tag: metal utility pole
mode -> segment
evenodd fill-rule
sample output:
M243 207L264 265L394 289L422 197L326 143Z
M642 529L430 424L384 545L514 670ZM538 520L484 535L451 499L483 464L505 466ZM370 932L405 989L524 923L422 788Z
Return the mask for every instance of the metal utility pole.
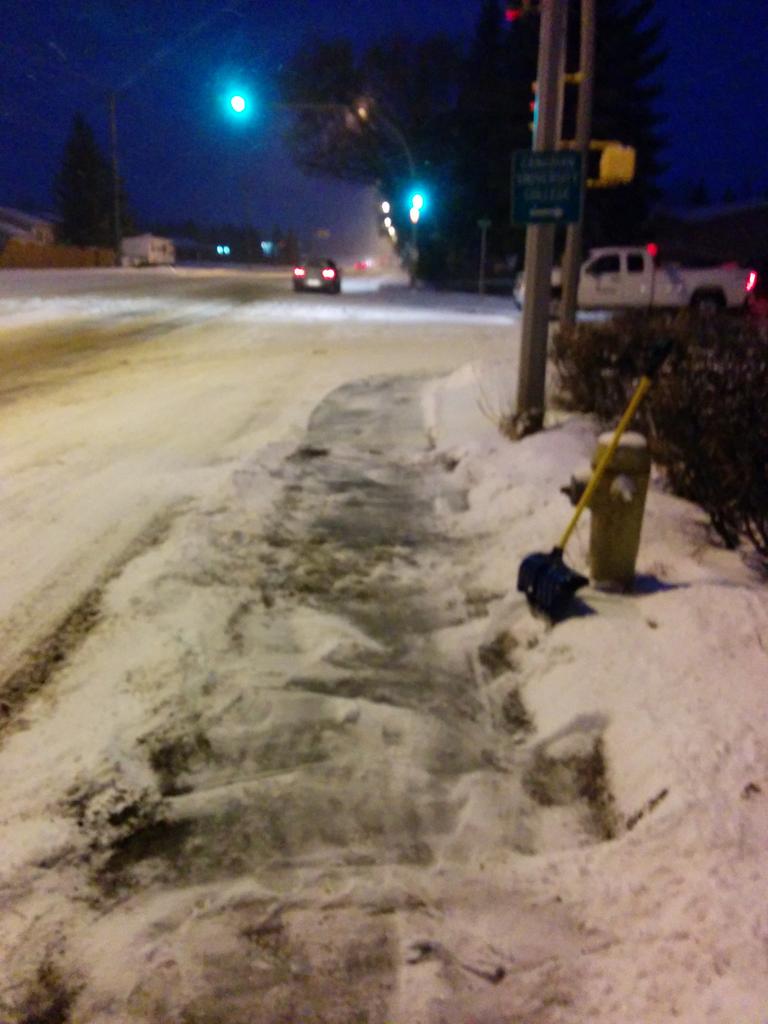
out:
M555 231L555 224L529 224L526 235L524 288L525 292L521 338L521 352L515 425L517 437L542 429L544 416L551 279ZM542 0L537 80L538 116L533 147L534 152L556 151L561 129L558 118L562 54L566 39L567 19L567 0Z
M482 295L485 290L485 272L487 244L487 231L491 224L490 218L480 218L477 222L481 232L480 258L478 278L478 293Z
M109 95L110 121L111 151L113 200L114 236L115 266L121 266L121 246L122 238L120 200L120 188L118 168L116 111L116 91L111 91Z
M563 263L560 323L561 329L575 326L579 272L582 256L585 186L591 129L594 75L595 21L595 0L581 0L580 25L580 59L575 138L576 149L582 154L581 214L578 221L568 225Z

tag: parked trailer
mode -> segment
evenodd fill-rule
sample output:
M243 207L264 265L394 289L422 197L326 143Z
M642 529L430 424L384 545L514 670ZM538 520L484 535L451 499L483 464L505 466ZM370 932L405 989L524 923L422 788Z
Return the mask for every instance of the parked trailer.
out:
M150 234L145 234L123 238L121 245L122 266L132 266L169 265L174 264L176 259L175 247L172 240Z

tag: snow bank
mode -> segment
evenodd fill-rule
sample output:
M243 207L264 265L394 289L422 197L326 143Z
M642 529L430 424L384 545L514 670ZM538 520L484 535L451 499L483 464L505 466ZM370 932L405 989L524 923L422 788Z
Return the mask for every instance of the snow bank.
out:
M699 509L664 493L656 480L650 489L635 592L627 595L582 591L594 614L574 617L552 628L532 615L513 587L520 559L532 550L549 550L573 512L557 488L590 459L596 439L590 420L575 415L526 440L511 444L493 437L477 411L478 384L465 367L425 394L425 412L435 442L470 489L468 510L451 521L456 533L482 535L485 552L477 555L475 583L504 596L490 609L489 638L506 634L513 653L513 679L542 739L541 756L567 758L597 742L605 764L614 837L598 845L532 860L525 869L553 898L581 909L586 931L600 940L578 963L583 977L583 999L559 1020L729 1022L764 1024L768 995L764 962L768 931L765 897L768 893L768 738L765 727L765 682L768 677L768 595L737 552L723 552L712 542ZM581 522L565 560L581 571L587 570L587 522ZM506 864L494 876L501 883L511 865Z

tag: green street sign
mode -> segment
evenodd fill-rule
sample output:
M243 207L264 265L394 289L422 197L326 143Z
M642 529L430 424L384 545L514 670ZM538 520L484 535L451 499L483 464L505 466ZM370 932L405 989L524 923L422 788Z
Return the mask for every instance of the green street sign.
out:
M580 219L581 207L582 157L580 153L571 151L518 151L513 154L511 220L513 224L573 223Z

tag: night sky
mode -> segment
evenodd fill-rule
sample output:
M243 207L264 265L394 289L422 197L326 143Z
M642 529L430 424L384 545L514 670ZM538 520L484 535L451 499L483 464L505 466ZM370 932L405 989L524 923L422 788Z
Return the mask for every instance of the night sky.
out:
M275 223L303 234L322 225L343 233L342 225L370 215L370 199L363 190L303 177L292 167L279 141L283 116L270 108L276 71L304 40L344 34L362 45L390 32L425 35L440 30L469 38L482 1L398 0L149 0L0 0L0 206L13 205L38 211L53 210L52 185L75 111L83 113L108 152L107 92L118 90L118 127L121 170L132 205L142 225L169 219L215 222L249 220L267 234ZM737 200L768 193L768 15L763 0L658 0L669 58L659 77L665 91L659 107L667 117L663 130L670 141L663 157L670 166L662 181L668 202L680 201L692 181L704 180L714 202L730 190ZM224 106L230 88L245 89L254 101L254 114L240 122L228 115Z

